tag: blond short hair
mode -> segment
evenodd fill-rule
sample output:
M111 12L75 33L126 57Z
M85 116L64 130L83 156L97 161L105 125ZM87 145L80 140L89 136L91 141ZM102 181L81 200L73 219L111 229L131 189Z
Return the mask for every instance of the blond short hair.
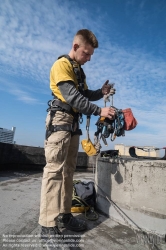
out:
M98 48L98 41L96 37L93 33L93 32L87 29L80 29L82 30L78 30L75 36L75 38L79 37L80 39L81 40L85 43L89 44L94 48Z

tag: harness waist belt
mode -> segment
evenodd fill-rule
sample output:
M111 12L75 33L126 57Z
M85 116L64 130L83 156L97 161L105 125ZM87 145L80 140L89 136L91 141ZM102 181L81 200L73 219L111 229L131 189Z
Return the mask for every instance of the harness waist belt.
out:
M54 108L54 105L58 106L63 109L69 113L73 116L75 117L77 114L78 113L75 113L71 107L67 104L61 101L62 100L55 99L52 101L52 105Z
M51 132L64 131L69 131L69 132L73 131L72 126L72 124L67 124L65 125L51 125Z
M78 135L82 135L82 130L80 129L75 130L77 131L72 131L71 136Z
M50 125L48 129L46 130L45 139L47 140L50 135L54 132L61 131L65 131L72 132L73 131L72 126L71 124L68 124L64 125Z

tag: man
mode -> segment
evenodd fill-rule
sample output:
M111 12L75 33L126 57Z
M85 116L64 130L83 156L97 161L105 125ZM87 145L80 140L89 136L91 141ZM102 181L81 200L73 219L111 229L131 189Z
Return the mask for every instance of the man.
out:
M114 118L115 113L114 109L107 107L101 108L89 101L96 101L102 98L104 94L108 94L110 91L110 86L107 80L102 88L95 91L89 90L86 84L85 75L81 67L83 65L90 60L94 52L94 49L98 47L98 42L94 34L86 28L78 31L73 40L72 48L67 56L63 56L56 61L51 68L50 77L50 87L54 96L54 100L50 104L50 109L46 119L47 134L45 144L45 149L46 165L44 169L41 193L41 201L39 223L42 227L42 233L46 235L56 234L59 232L59 228L64 227L70 230L77 231L81 231L86 229L86 223L82 220L73 217L71 213L71 208L73 185L73 175L76 166L80 131L78 122L80 113L87 115L95 115L107 117L110 119Z

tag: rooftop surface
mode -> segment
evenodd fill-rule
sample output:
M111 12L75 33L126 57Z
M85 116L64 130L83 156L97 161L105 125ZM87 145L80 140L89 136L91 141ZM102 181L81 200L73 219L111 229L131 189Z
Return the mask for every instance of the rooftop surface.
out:
M40 233L40 226L38 222L40 202L40 193L42 176L42 172L24 172L26 171L4 172L0 171L0 195L1 199L0 206L0 249L9 250L7 249L30 250L37 249L41 250L45 249L42 245L39 237ZM148 248L144 245L144 241L141 237L141 235L136 235L132 229L127 226L118 223L107 217L102 214L99 214L99 219L95 221L91 221L87 220L88 228L85 232L81 233L72 232L65 229L62 232L66 238L70 239L72 250L106 250L110 249L115 250L143 250ZM93 173L85 172L75 172L74 179L78 180L93 181L94 177ZM166 250L166 244L159 240L157 243L158 249L162 250ZM76 216L86 220L85 215L83 214L73 214ZM158 243L162 242L162 244Z

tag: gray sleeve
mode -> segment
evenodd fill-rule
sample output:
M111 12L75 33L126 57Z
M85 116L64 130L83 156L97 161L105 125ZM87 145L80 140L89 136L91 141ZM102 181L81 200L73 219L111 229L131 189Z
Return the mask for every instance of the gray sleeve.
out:
M92 115L90 114L96 115L100 115L101 111L101 108L94 104L88 101L88 99L81 94L76 88L74 83L71 81L67 81L69 82L60 82L58 83L58 87L63 97L66 101L71 107L76 109L81 113L85 114L86 115Z
M95 101L99 100L103 97L102 90L100 89L94 91L92 90L91 90L88 89L83 92L85 93L84 96L86 97L91 101Z

